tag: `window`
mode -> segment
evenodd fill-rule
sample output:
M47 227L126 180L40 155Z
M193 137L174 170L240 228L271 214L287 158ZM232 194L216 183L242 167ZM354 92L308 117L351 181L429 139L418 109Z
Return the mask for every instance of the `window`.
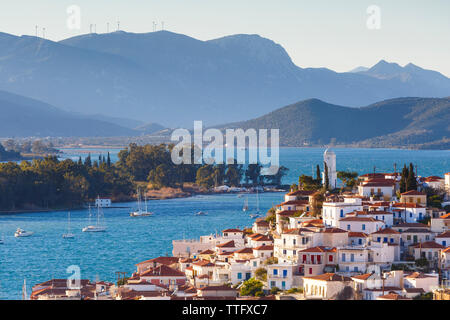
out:
M358 272L358 267L355 266L354 268L354 272Z
M344 217L344 213L342 208L340 211L340 217Z
M350 224L347 225L347 230L350 230Z
M296 239L293 239L293 245L296 245Z
M242 273L239 272L237 275L238 280L239 279L242 279Z
M273 269L273 275L276 275L274 276L278 275L278 270L277 269Z
M390 238L390 242L393 243L394 241L394 239L392 238Z
M388 242L388 238L386 237L384 237L383 242L386 243Z
M282 288L283 290L286 286L286 285L285 281L282 281Z
M365 224L362 224L362 230L365 230L366 229Z
M377 242L381 242L381 237L377 237Z
M345 262L346 258L346 256L344 252L342 255L342 261Z
M270 287L275 287L276 286L276 282L275 281L271 281L270 285L272 286Z
M354 254L351 254L351 262L354 262Z
M329 262L332 262L333 260L333 256L331 255L329 255Z
M358 244L361 245L362 244L362 240L360 237L358 240Z

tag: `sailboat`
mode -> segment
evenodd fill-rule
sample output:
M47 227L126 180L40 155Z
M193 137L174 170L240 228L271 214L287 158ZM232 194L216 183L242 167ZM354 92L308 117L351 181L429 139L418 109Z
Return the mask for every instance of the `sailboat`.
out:
M105 232L107 227L100 225L100 218L101 214L100 209L100 204L98 204L97 207L97 222L95 226L91 224L91 208L89 204L89 224L88 226L83 228L82 231L85 232Z
M244 205L242 211L246 212L248 209L248 198L246 197L244 201Z
M70 223L70 212L68 212L68 228L67 233L63 234L62 237L67 239L72 238L76 237L75 236L72 232L71 234Z
M141 205L141 194L139 189L138 194L138 210L136 211L131 212L130 215L131 217L150 216L154 213L152 212L148 212L147 205L147 200L146 196L144 196L145 208L145 210L142 210Z
M256 213L252 214L250 214L251 219L252 218L255 218L260 217L259 202L259 196L258 189L256 189L256 207L257 205Z

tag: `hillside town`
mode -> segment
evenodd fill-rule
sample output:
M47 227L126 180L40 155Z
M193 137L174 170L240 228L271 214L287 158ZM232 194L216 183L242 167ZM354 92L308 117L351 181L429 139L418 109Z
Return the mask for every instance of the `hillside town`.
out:
M217 234L204 235L197 239L173 240L172 256L155 257L137 264L135 272L128 277L119 275L116 283L82 280L77 285L65 279L53 279L33 286L30 298L37 300L67 299L130 300L257 300L261 299L282 300L450 300L450 214L447 206L450 205L450 172L443 176L419 177L412 166L400 172L381 173L375 172L357 176L352 183L339 185L335 154L330 148L324 152L325 169L321 174L321 189L315 188L305 183L293 186L284 196L284 201L268 211L266 218L257 218L249 228L228 228ZM406 180L405 171L410 171Z

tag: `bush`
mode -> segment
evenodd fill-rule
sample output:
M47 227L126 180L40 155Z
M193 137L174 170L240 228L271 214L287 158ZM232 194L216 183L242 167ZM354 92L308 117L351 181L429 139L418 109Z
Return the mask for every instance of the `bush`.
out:
M259 291L255 293L255 297L261 297L265 296L264 292L263 291Z
M240 295L243 296L255 296L257 292L258 292L262 291L263 285L264 284L260 281L253 278L249 278L251 279L245 281L242 286L240 290Z
M429 265L429 263L427 259L425 258L421 258L416 260L415 261L416 266L421 267L428 267Z
M275 286L276 287L272 287L270 291L271 294L275 294L279 292L281 290L279 288Z
M288 290L287 289L287 293L303 293L303 288L298 288L294 287Z
M267 260L265 260L264 264L267 265L269 265L278 263L278 258L274 257L272 257L268 258Z

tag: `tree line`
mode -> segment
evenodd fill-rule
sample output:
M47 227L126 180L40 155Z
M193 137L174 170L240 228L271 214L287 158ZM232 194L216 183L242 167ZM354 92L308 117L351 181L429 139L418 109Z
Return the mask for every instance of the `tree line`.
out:
M288 168L280 167L276 175L264 175L261 164L251 164L246 167L237 163L212 165L206 164L185 164L175 165L171 159L171 151L174 145L149 145L139 146L131 143L128 148L121 150L118 155L118 161L112 162L109 154L93 159L89 154L83 161L80 156L77 162L70 159L60 160L55 156L48 156L42 159L34 159L30 161L0 163L0 210L12 210L50 208L76 207L93 200L98 196L105 196L110 197L114 200L128 200L135 192L136 182L147 182L157 188L166 187L182 187L185 182L196 183L205 188L226 184L230 186L240 186L244 183L250 185L259 185L268 184L281 185L282 176L286 175Z

